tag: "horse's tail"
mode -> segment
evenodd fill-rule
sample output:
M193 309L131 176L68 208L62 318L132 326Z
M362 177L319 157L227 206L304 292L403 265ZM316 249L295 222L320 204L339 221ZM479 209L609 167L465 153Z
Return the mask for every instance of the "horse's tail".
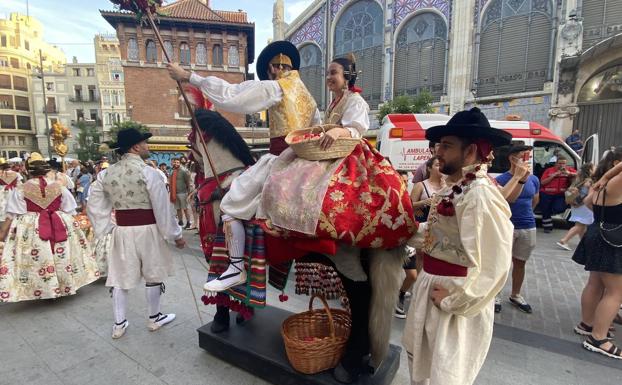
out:
M370 277L372 289L372 295L369 313L369 333L371 349L371 359L370 363L374 368L378 368L388 352L393 313L403 279L403 265L407 257L404 246L388 250L384 249L372 249L370 255Z

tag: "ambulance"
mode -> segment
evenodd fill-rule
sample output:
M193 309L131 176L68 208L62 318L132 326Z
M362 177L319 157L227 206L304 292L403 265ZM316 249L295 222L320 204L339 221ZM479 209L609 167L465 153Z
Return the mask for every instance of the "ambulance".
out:
M440 114L388 114L383 120L377 135L376 147L382 155L389 159L396 170L404 172L413 172L430 157L428 142L425 138L425 130L434 126L446 124L451 116ZM596 164L599 159L598 138L597 134L591 136L584 141L584 149L582 157L574 151L559 137L554 134L547 128L535 122L523 121L518 116L510 115L504 120L490 120L490 126L501 129L513 135L513 144L522 144L532 146L533 150L531 158L533 174L540 178L545 169L553 165L557 156L562 155L568 160L568 166L578 170L583 162L592 162ZM489 172L494 175L507 171L510 167L506 152L502 149L495 149L495 158Z

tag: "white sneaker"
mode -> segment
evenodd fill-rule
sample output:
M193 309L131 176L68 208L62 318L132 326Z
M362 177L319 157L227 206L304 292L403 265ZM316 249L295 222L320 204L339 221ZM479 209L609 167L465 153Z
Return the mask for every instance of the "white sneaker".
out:
M164 314L160 313L154 318L149 318L148 324L147 326L150 331L155 331L157 330L163 326L173 321L176 317L176 315L172 313L168 314Z
M126 319L124 322L119 325L118 324L114 324L112 330L112 338L114 339L118 339L122 337L125 333L129 325L129 323Z
M556 245L563 249L567 251L571 251L571 249L567 244L560 241L559 241L555 243L557 244Z
M229 273L225 272L219 277L208 282L204 286L204 290L208 292L221 292L236 286L242 284L246 283L247 276L245 271L237 271L234 273Z

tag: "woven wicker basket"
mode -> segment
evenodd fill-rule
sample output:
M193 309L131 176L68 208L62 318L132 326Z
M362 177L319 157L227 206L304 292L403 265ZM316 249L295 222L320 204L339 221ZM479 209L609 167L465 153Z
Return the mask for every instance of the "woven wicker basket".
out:
M351 318L348 312L338 309L331 309L324 298L314 294L310 299L308 311L288 317L282 324L281 333L283 338L288 359L294 369L305 374L313 374L333 368L338 364L345 351L346 344L350 334L351 324ZM318 297L323 303L324 309L320 310L313 310L313 300Z
M292 149L298 157L313 161L343 158L349 155L358 143L360 143L360 139L354 138L339 138L333 143L331 147L326 150L321 149L319 144L320 140L319 138L307 140L302 142L294 143L292 142L295 137L309 133L319 133L326 132L333 128L342 126L331 124L326 124L317 126L295 130L291 132L286 136L285 141Z

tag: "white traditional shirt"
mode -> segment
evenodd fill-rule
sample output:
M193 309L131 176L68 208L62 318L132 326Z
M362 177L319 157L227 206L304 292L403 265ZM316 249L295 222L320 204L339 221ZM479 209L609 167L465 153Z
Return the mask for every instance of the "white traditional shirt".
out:
M415 239L415 245L425 253L437 259L469 268L463 285L450 288L450 295L442 300L441 309L452 314L470 316L477 314L483 307L488 306L506 282L511 262L513 235L513 226L510 220L511 212L508 204L492 181L487 177L487 165L481 165L480 171L474 172L475 165L463 169L463 175L473 171L477 178L463 188L463 194L456 194L453 200L456 215L444 216L439 214L436 207L443 197L447 197L452 191L452 186L446 186L435 194L427 222L421 224Z
M251 114L266 110L281 101L283 97L283 92L279 83L275 80L250 80L237 84L233 84L214 76L202 77L195 73L191 73L190 83L195 86L200 88L210 102L211 102L218 108L231 112L243 114ZM317 108L313 120L313 125L321 124L321 116Z
M158 229L163 238L170 242L182 238L182 230L175 218L175 213L172 205L169 200L169 193L159 171L151 167L145 165L137 155L129 154L125 154L121 162L130 161L142 162L144 167L142 167L140 177L145 184L148 195L147 200L153 211ZM87 206L87 212L92 224L97 238L102 237L111 232L115 225L112 220L111 216L113 208L113 200L104 189L104 180L107 174L115 164L99 173L95 182L90 185L89 202Z

